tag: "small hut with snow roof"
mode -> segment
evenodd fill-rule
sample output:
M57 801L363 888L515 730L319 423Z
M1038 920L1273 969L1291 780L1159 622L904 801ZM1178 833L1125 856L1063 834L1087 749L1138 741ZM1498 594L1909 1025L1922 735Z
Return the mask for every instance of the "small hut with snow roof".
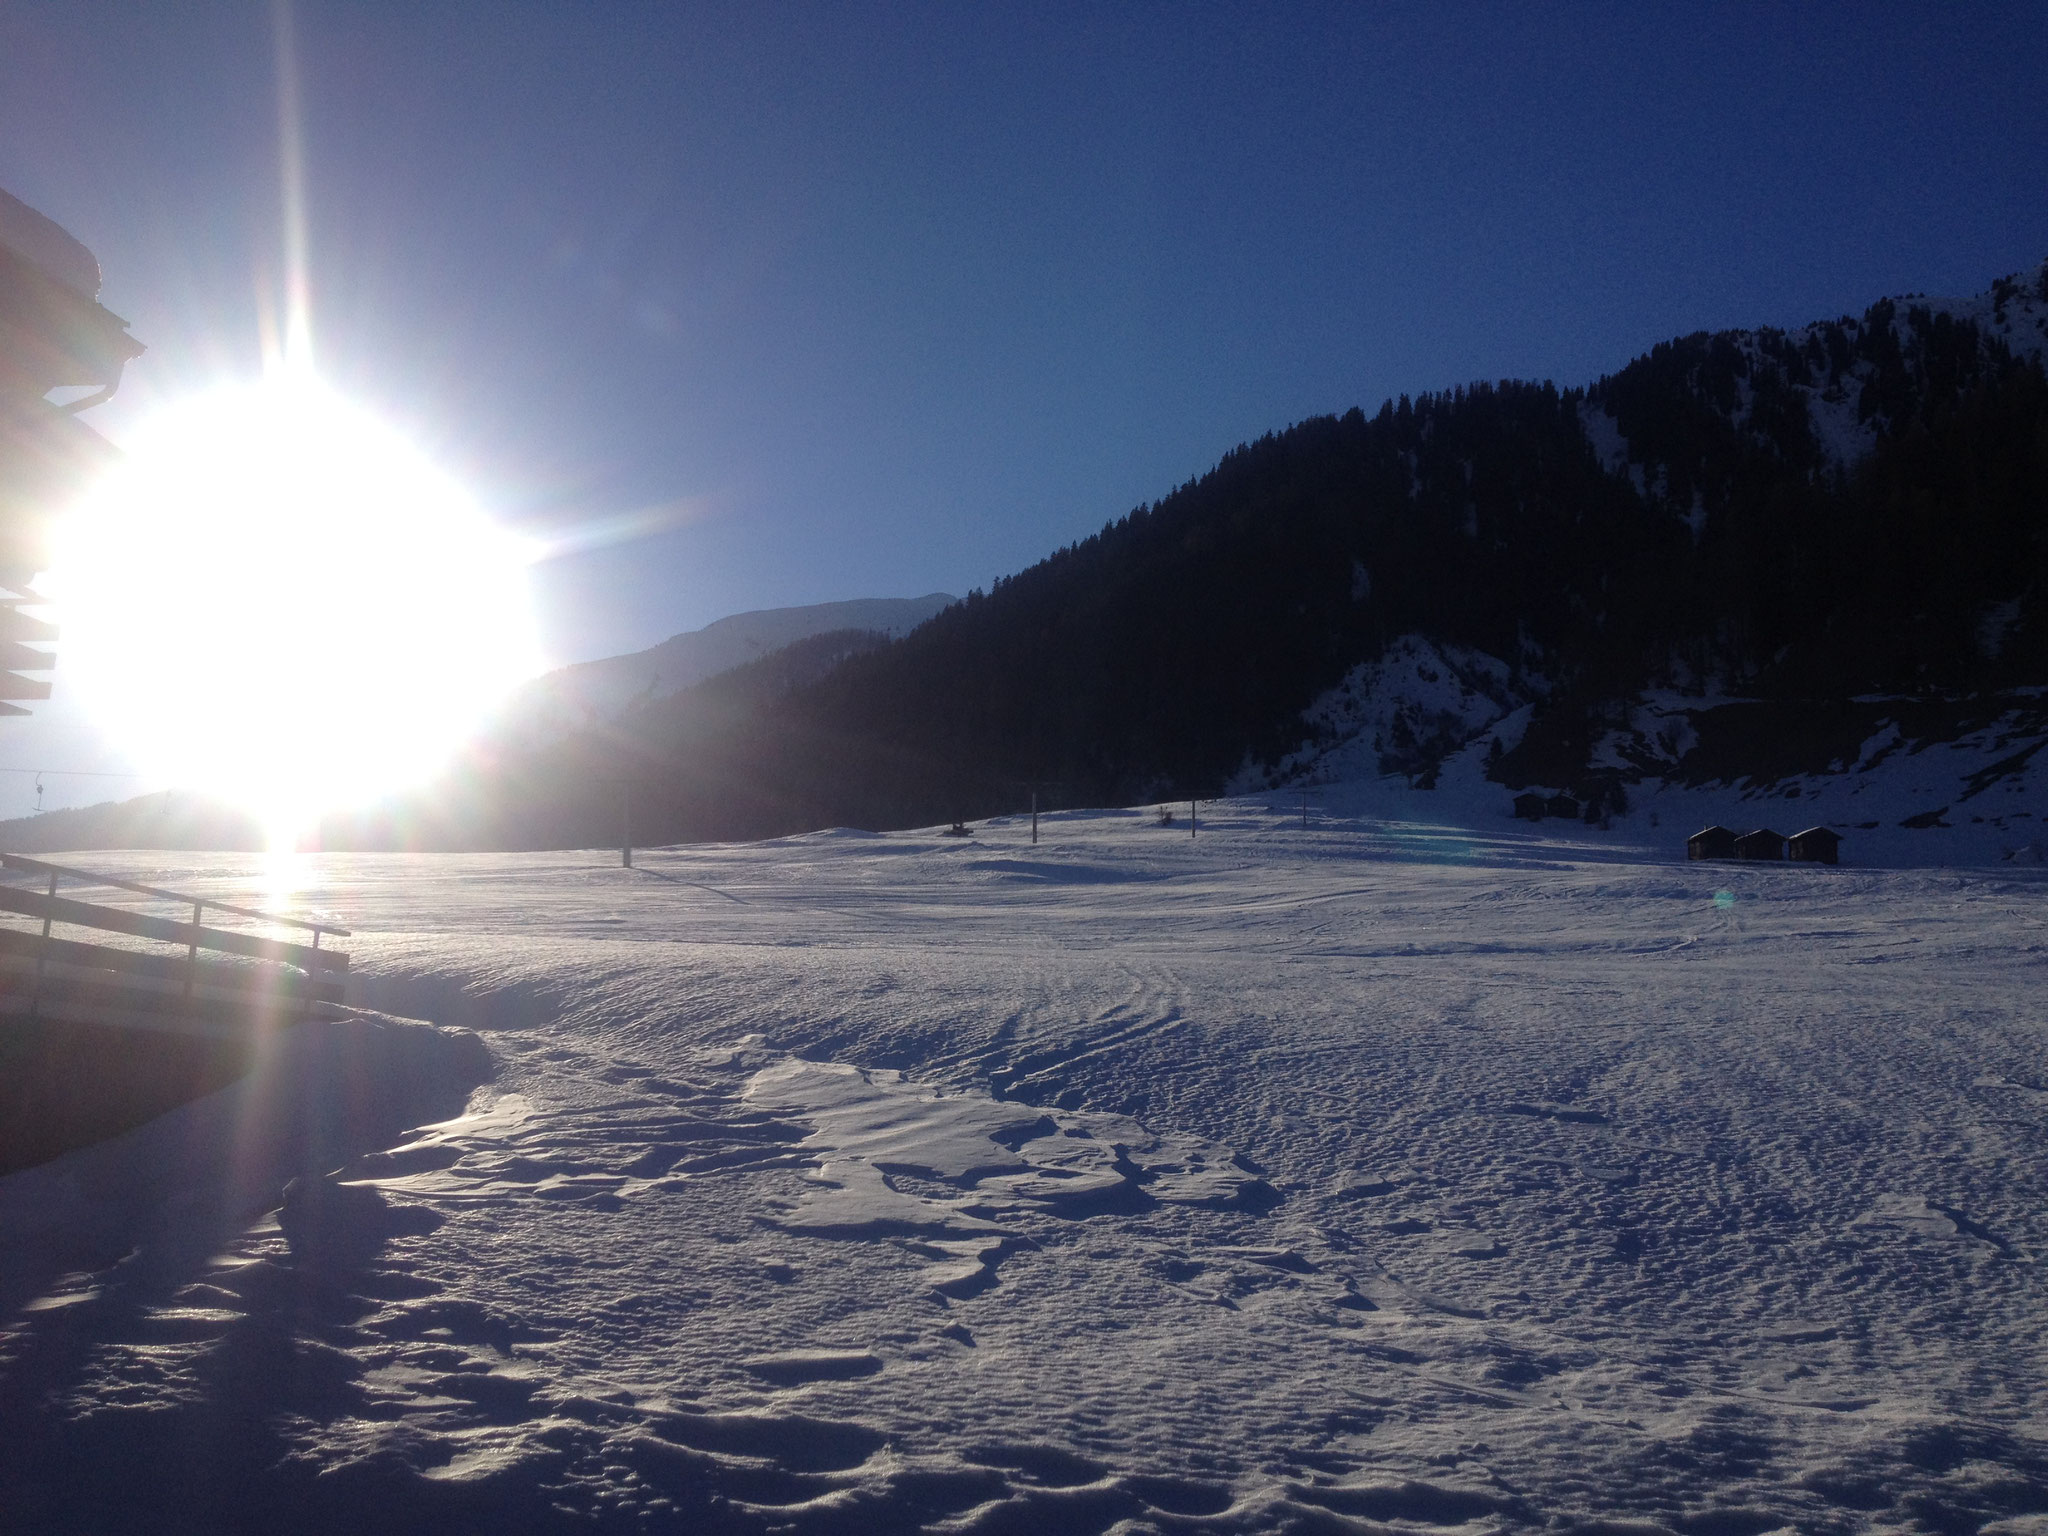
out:
M1736 838L1734 842L1734 850L1736 858L1752 860L1782 860L1784 856L1785 840L1783 836L1768 828L1760 828Z
M1687 843L1688 859L1695 860L1728 859L1734 857L1736 836L1729 828L1716 824L1698 831L1689 838Z
M1793 860L1837 864L1841 836L1825 826L1814 826L1794 834L1786 842L1786 856Z

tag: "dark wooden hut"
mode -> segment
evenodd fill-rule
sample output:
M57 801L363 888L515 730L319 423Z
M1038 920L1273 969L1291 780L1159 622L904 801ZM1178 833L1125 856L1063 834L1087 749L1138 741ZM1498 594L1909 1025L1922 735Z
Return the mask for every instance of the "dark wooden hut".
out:
M1736 838L1733 846L1736 858L1754 860L1782 860L1784 856L1785 838L1773 830L1766 828L1760 828Z
M1548 797L1532 792L1527 792L1515 797L1513 804L1515 818L1539 822L1547 813Z
M1734 857L1736 836L1729 828L1716 824L1698 831L1689 838L1687 844L1688 858L1693 860L1729 859Z
M1793 860L1837 864L1841 836L1825 826L1814 826L1794 834L1786 842L1786 857Z
M1546 813L1550 816L1569 819L1577 819L1581 813L1580 801L1571 795L1561 793L1550 797L1546 800Z

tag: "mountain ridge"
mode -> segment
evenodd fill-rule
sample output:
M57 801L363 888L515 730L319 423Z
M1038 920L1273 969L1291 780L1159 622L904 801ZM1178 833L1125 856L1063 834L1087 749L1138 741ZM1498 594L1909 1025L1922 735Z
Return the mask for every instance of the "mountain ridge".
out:
M1678 760L1621 740L1645 690L1695 697L1841 700L1891 688L1930 698L2048 682L2048 382L2048 263L1970 299L1880 299L1859 316L1783 330L1700 333L1665 343L1582 390L1503 381L1308 421L1230 452L1206 475L954 607L902 643L856 659L788 707L771 732L785 758L829 738L838 761L831 821L898 825L1015 800L1019 782L1050 781L1081 802L1110 803L1221 790L1261 764L1276 767L1318 733L1306 717L1350 674L1415 635L1483 658L1503 701L1528 719L1488 767L1504 791L1543 783L1598 803ZM1460 745L1451 731L1413 759L1376 765L1421 776ZM1585 425L1596 413L1616 429L1605 454ZM678 748L649 720L653 759ZM858 741L877 765L862 777Z
M629 704L664 697L815 635L839 630L863 630L898 638L958 599L937 591L919 598L868 598L740 612L678 634L643 650L569 665L532 680L515 693L502 713L515 717L534 716L556 723L574 723L587 712L608 718Z
M828 826L909 827L1015 809L1035 787L1043 804L1128 804L1351 775L1427 795L1454 781L1469 812L1506 815L1519 789L1576 799L1596 819L1678 790L1740 796L1853 770L1883 774L1944 741L2007 797L2027 798L2041 721L2032 696L2048 680L2048 264L1965 299L1880 299L1859 315L1799 328L1696 333L1665 342L1585 387L1500 380L1304 421L1229 451L1206 473L891 639L830 639L778 664L773 656L666 693L649 689L538 738L476 752L398 807L328 820L327 846L528 847L598 845L616 838L625 799L644 842L758 838ZM1940 824L1944 779L1912 788L1935 799L1894 819ZM1912 700L1883 720L1857 712L1872 695ZM1787 732L1812 748L1786 769Z

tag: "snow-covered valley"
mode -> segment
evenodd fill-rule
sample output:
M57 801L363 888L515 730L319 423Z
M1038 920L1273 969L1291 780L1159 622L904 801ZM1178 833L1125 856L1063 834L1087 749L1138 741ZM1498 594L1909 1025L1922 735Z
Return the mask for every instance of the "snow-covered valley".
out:
M461 1114L352 1161L337 1199L298 1218L296 1257L274 1215L191 1242L192 1222L139 1220L104 1262L48 1278L0 1323L0 1524L16 1530L742 1531L1667 1530L2037 1530L2048 1513L2041 1256L2048 1251L2048 1070L2043 1063L2048 871L1685 864L1675 831L1381 820L1332 795L1309 810L1276 794L1204 806L1197 837L1146 812L1097 812L983 823L971 839L829 832L772 843L617 855L325 856L305 861L300 897L353 925L360 1005L481 1032L496 1069ZM95 855L96 866L182 887L248 890L260 859ZM0 1182L0 1220L64 1188L63 1162ZM191 1134L233 1135L232 1117L199 1105Z

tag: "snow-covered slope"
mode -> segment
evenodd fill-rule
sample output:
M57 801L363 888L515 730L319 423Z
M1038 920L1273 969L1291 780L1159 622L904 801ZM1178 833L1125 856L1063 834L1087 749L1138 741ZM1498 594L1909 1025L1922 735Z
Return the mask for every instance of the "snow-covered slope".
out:
M699 630L679 634L648 650L569 666L534 680L513 700L508 712L516 718L534 715L578 723L589 713L605 718L632 701L662 697L816 634L852 629L902 636L957 600L946 593L935 593L917 598L862 599L742 613L721 619Z
M1540 682L1516 676L1506 662L1471 648L1435 642L1416 633L1393 640L1379 659L1355 666L1339 685L1319 696L1302 715L1310 733L1301 748L1267 769L1250 764L1230 788L1239 793L1292 784L1328 784L1400 774L1426 786L1433 782L1439 763L1477 739L1498 734L1497 726L1540 696Z
M305 897L351 922L365 1003L484 1030L498 1073L462 1114L349 1164L337 1190L197 1250L137 1232L0 1318L0 1523L42 1531L982 1532L2031 1530L2048 1501L2040 1324L2048 1221L2048 1104L2038 997L2048 872L1685 865L1667 834L1355 817L1334 802L1336 787L1303 830L1291 801L1205 804L1197 837L1126 811L985 823L970 838L822 833L774 844L654 852L626 871L601 855L323 856L304 865ZM197 888L246 884L253 860L107 859L132 875Z
M1668 846L1715 822L1742 832L1768 826L1786 835L1819 824L1841 833L1845 861L1890 866L2039 862L2048 855L2048 687L1965 701L1870 697L1827 706L1653 691L1616 704L1613 721L1591 741L1578 782L1528 785L1542 795L1573 793L1589 778L1603 791L1594 813L1613 833ZM1305 713L1312 739L1270 771L1247 769L1235 790L1305 788L1355 813L1487 827L1512 816L1516 789L1489 776L1494 762L1522 739L1542 682L1480 653L1406 636L1391 644L1383 662L1361 666Z

